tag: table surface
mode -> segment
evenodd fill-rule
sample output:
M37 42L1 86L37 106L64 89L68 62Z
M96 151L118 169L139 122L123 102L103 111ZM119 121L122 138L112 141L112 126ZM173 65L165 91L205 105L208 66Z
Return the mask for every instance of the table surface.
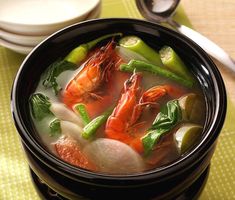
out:
M181 2L188 17L196 30L209 38L221 47L235 60L235 39L234 41L235 33L235 0L182 0ZM227 115L224 128L220 136L215 154L212 159L211 172L208 181L200 199L212 199L210 200L219 199L235 199L235 195L234 191L235 185L235 170L234 166L235 162L234 160L235 146L235 134L234 115L230 118L234 118L230 122L232 125L227 129L226 125L228 124L229 115ZM235 74L226 69L219 63L215 61L223 77L225 84L228 96L235 106ZM235 111L234 107L231 107L229 112L233 112ZM231 163L230 167L228 169L226 163ZM227 148L223 151L221 148ZM229 155L231 151L231 158ZM230 149L227 149L228 145Z
M233 0L183 0L182 4L194 28L199 32L203 34L209 38L221 47L235 60L235 1ZM225 69L222 65L217 62L216 63L224 79L227 91L230 97L235 105L235 73L231 73L230 71Z
M33 187L29 176L27 163L20 147L20 142L13 124L9 107L10 103L10 93L12 82L19 66L23 60L24 56L4 48L0 46L0 199L39 199ZM209 178L205 188L199 200L216 199L235 199L235 195L234 191L235 185L234 155L235 151L235 125L234 127L235 117L234 108L235 102L235 75L228 71L223 66L216 62L217 65L224 79L228 95L228 111L224 127L219 138L217 148L212 160ZM218 44L224 49L235 59L235 0L182 0L182 5L194 28L199 32L203 34ZM135 5L134 0L102 0L102 13L101 17L119 17L142 18L138 12Z

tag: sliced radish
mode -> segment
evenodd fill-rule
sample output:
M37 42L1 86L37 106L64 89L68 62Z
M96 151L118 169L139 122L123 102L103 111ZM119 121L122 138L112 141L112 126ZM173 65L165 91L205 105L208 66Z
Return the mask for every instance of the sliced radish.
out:
M67 135L72 137L72 138L76 139L80 146L83 147L88 143L88 140L84 139L82 136L83 129L79 126L78 125L68 121L61 121L61 131L63 135Z
M83 127L83 124L81 118L68 108L63 104L61 103L52 103L50 107L50 111L59 119L61 120L68 121L72 122L82 127Z
M87 145L84 149L85 154L94 162L97 167L97 171L113 174L128 174L138 172L140 172L144 170L144 163L140 155L127 145L119 141L111 139L103 138L101 138L94 141Z

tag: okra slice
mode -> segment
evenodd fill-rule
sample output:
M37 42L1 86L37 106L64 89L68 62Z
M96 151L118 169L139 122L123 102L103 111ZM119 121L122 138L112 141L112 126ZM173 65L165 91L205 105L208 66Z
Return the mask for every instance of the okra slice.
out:
M190 73L182 60L172 48L168 46L163 46L160 51L159 50L161 60L165 67L166 67L173 72L174 72L179 75L189 80L193 80L192 76Z
M122 38L121 38L119 42L119 45L123 47L127 48L141 55L145 58L151 63L159 66L163 66L162 62L161 61L159 53L146 44L143 40L136 36L126 36Z
M176 143L179 153L181 154L185 153L188 149L194 145L200 137L202 132L202 126L195 124L184 124L184 125L180 127L177 131L174 136L175 138Z

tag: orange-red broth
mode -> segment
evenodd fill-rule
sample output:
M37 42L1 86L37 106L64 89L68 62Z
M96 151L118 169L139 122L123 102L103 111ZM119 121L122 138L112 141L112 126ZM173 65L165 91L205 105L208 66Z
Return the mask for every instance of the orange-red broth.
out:
M181 156L178 151L176 145L173 135L177 130L181 124L177 126L171 131L161 138L160 142L156 146L154 151L148 156L144 156L144 153L139 154L144 166L137 170L132 170L128 171L111 168L109 169L97 168L96 164L93 160L92 156L83 155L84 146L78 148L79 153L69 151L76 151L76 145L80 146L78 141L78 144L73 134L66 133L66 136L63 135L64 134L51 137L49 133L50 131L48 127L50 122L55 118L53 117L49 117L39 122L35 120L33 120L40 137L42 140L46 148L55 155L59 157L63 160L73 165L91 170L113 174L125 174L138 172L138 170L144 171L165 165L177 159ZM169 95L163 97L157 101L157 106L147 106L143 111L136 124L140 124L132 129L132 134L140 136L145 134L147 130L151 125L161 107L166 104L170 100L177 99L188 93L194 93L203 96L201 89L198 83L191 89L185 87L175 82L165 78L145 72L141 72L141 76L142 76L140 85L143 92L154 86L161 85L169 85L176 91L180 91L179 93L173 92ZM117 105L119 99L123 90L124 83L132 74L130 73L113 70L111 76L108 86L103 84L99 88L99 96L104 96L108 94L109 98L107 98L96 100L90 100L85 103L88 113L91 119L95 118L107 110L108 107ZM56 97L51 89L45 89L42 85L42 79L34 93L41 93L49 97L51 102L61 103L61 95L64 91L63 90L69 82L81 69L84 65L84 62L77 70L71 71L66 71L60 74L60 76L56 79L63 89ZM98 130L93 138L87 141L86 145L100 138L105 138L106 136L104 132L105 124L103 124ZM68 144L70 150L61 148L59 154L66 154L66 156L58 155L58 151L55 144L59 144L64 142ZM83 161L85 156L85 165L82 165L76 162L79 156ZM128 62L128 57L121 55L123 62ZM203 125L204 121L204 116L201 116L201 120L200 125ZM117 47L117 53L121 52ZM122 165L121 163L117 163L117 165ZM67 137L66 140L62 138ZM67 140L67 139L71 139L71 141Z

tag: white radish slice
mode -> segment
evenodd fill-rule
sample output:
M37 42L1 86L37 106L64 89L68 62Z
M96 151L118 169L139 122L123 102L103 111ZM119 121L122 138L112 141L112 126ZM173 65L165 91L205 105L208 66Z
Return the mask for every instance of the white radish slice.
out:
M80 126L81 127L83 127L83 124L81 118L68 108L63 104L61 103L52 103L50 107L50 111L59 119L61 120L68 121L72 122Z
M78 142L81 147L84 147L88 142L88 140L84 139L82 136L83 129L76 124L73 123L68 121L61 121L60 123L61 127L61 131L63 135L67 135L72 137L73 138Z
M137 172L140 172L144 170L144 164L143 160L140 155L127 145L126 144L116 140L104 138L101 138L94 141L89 144L84 148L84 152L88 157L88 158L92 160L97 167L100 172L102 172L112 174L129 174Z

